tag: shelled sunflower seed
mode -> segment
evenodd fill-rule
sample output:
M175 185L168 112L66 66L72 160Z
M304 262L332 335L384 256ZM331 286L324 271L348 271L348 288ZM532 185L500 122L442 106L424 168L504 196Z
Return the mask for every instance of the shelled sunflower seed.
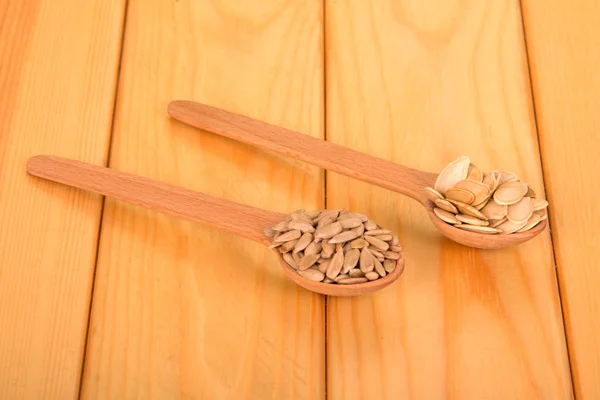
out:
M437 217L443 221L464 230L480 233L491 234L507 234L525 232L547 218L547 210L548 202L544 199L537 197L534 190L525 182L520 181L516 174L498 170L494 170L488 173L484 173L465 156L461 156L447 165L439 174L433 188L429 187L425 189L428 196L436 206L433 210ZM294 240L295 234L288 234L288 240Z
M384 277L398 268L404 269L403 249L399 242L398 237L388 230L382 228L363 214L353 213L343 209L339 210L310 211L296 210L279 223L265 229L265 235L273 240L269 248L277 248L286 263L304 277L311 280L331 284L357 284L373 281Z

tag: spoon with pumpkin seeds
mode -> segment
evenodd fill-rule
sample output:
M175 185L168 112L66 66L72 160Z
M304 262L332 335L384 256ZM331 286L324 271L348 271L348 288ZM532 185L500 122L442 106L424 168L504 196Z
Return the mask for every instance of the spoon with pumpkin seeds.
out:
M405 264L402 247L397 236L379 226L364 215L342 210L324 210L308 212L299 210L288 215L244 205L147 178L67 158L40 155L29 158L26 165L27 171L30 175L96 193L166 214L176 216L249 239L268 246L275 252L286 276L300 286L313 292L333 296L354 296L372 293L389 285L402 275Z
M238 141L272 151L409 196L424 206L435 227L448 238L463 245L485 249L497 249L518 245L531 239L543 231L547 225L546 200L536 198L535 194L528 184L518 181L516 175L501 171L482 172L465 157L460 157L449 164L438 174L415 169L365 154L355 150L244 116L196 102L177 100L168 104L168 113L174 118L191 126Z

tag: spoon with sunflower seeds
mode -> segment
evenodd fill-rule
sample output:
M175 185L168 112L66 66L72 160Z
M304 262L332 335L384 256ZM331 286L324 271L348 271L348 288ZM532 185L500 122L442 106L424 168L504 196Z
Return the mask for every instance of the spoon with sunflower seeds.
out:
M27 162L27 171L30 175L89 191L166 214L182 218L247 238L268 246L276 253L286 276L301 287L317 293L333 296L355 296L371 293L390 285L403 273L405 265L402 248L397 237L388 230L382 228L364 215L343 210L297 211L287 215L240 204L158 181L83 162L59 157L39 155L30 158Z
M519 182L514 174L495 170L485 175L464 156L452 162L438 174L417 170L356 151L342 146L201 103L178 100L168 104L168 113L174 118L191 126L241 142L272 151L409 196L423 205L436 228L449 239L467 246L484 249L498 249L518 245L531 239L543 231L547 225L545 208L547 204L544 200L536 198L532 189L525 182Z

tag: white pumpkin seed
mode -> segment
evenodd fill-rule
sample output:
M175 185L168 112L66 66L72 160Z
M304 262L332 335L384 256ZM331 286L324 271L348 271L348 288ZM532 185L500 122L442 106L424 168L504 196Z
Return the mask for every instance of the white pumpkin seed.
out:
M523 182L508 182L510 183L505 183L499 186L497 190L494 192L493 197L496 202L501 205L510 205L514 204L518 202L524 197L527 192L528 185Z
M527 221L533 213L533 203L529 197L523 197L520 201L514 204L508 206L508 212L506 216L510 220L516 223Z
M454 200L459 201L466 204L472 204L475 199L475 194L466 190L458 188L450 188L446 193L446 200Z
M454 214L457 214L458 212L457 208L451 203L447 200L443 199L437 199L433 202L437 205L436 206L444 210Z
M442 170L438 176L434 185L434 189L441 194L447 196L447 190L451 189L458 182L466 178L467 177L470 164L470 159L465 156L461 156L451 162L445 167Z

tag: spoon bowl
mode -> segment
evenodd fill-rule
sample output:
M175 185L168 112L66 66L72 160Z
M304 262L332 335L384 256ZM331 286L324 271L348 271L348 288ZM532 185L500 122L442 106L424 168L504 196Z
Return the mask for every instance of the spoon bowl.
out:
M117 199L132 204L145 207L152 210L182 218L247 238L268 246L272 240L265 235L264 230L282 221L287 215L241 204L154 180L83 162L59 157L38 155L30 158L27 162L27 172L31 175ZM300 286L310 291L329 296L354 296L372 293L393 283L404 272L404 258L400 261L392 272L383 277L373 281L356 284L331 284L312 281L302 276L285 262L278 248L273 248L286 276Z
M191 126L241 142L278 153L332 171L388 189L410 197L425 207L435 227L447 238L462 245L483 249L500 249L521 244L540 234L547 227L547 220L542 221L530 230L524 232L508 234L485 234L463 230L447 223L438 218L433 211L434 203L426 196L425 187L434 187L437 174L411 168L372 156L326 141L207 105L191 101L176 100L168 104L168 112L172 117Z
M439 231L447 238L457 243L470 247L489 250L494 250L519 245L531 239L536 236L544 230L548 220L543 220L530 230L524 232L509 234L503 234L491 235L472 232L457 228L441 220L433 211L433 202L430 204L426 206L428 214L432 222ZM490 240L491 237L497 240Z

